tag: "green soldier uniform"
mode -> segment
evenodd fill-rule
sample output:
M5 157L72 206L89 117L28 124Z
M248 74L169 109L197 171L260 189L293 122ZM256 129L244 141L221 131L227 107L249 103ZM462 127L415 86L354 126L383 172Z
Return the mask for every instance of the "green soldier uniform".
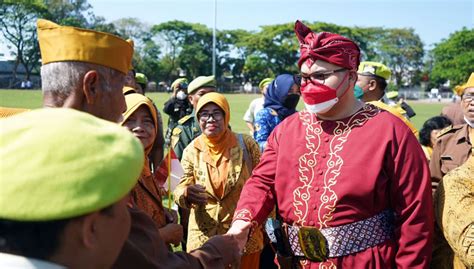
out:
M172 130L171 144L179 160L181 160L182 154L186 146L194 139L202 133L200 129L199 124L196 119L194 112L191 114L185 116L178 121L178 125Z
M194 113L185 116L178 121L178 125L172 130L171 145L179 160L181 160L183 151L189 143L202 133ZM194 79L188 86L188 97L193 107L197 104L197 101L200 97L202 95L209 92L215 91L216 86L216 82L214 76L201 76Z

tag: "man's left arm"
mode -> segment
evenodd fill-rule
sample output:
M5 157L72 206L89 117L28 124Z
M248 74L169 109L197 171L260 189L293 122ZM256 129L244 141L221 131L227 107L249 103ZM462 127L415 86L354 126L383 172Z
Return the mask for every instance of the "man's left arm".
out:
M404 128L404 132L398 132L402 139L394 138L392 149L393 155L393 160L388 160L389 169L392 170L391 177L391 203L396 214L395 219L395 239L398 250L395 258L396 264L396 268L429 268L431 258L432 246L432 237L434 225L431 188L429 169L422 150L414 135Z

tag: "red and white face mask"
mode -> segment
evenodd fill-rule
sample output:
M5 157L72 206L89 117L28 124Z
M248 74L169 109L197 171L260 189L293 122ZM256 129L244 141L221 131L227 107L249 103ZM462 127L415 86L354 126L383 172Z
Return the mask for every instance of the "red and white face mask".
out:
M314 81L307 80L307 81L301 84L301 93L305 106L306 110L313 113L324 113L330 110L339 100L337 96L337 92L342 85L346 80L350 72L347 72L340 84L335 89L321 83ZM344 95L347 90L346 88L343 94Z

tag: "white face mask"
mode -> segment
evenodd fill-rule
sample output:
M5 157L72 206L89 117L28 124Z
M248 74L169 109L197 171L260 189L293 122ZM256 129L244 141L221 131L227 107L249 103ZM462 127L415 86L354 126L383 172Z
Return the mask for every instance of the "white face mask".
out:
M474 128L474 122L472 122L467 119L468 118L464 116L464 119L467 124L472 128Z
M182 92L184 91L180 91L176 94L176 98L180 100L182 100L186 99L187 96L186 93Z
M310 105L312 104L309 104L305 103L305 107L307 111L318 114L319 113L325 113L331 109L339 100L337 97L335 98L321 103Z

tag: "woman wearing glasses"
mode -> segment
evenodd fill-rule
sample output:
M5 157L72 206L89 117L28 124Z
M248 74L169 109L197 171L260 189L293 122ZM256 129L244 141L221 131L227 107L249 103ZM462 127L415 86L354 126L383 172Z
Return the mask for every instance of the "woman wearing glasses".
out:
M234 133L229 129L230 113L229 105L224 96L218 93L208 93L199 99L196 109L196 114L202 134L195 139L185 148L181 162L184 170L184 174L174 193L176 203L181 207L191 209L188 230L187 251L198 248L214 235L226 233L230 226L232 219L243 185L250 176L253 168L259 161L260 154L256 143L250 136ZM260 252L263 246L263 237L261 229L257 229L251 240L247 244L242 259L241 268L258 268Z
M267 139L274 128L287 117L296 112L296 107L299 101L300 93L298 80L293 75L285 74L281 74L273 81L272 81L264 95L264 108L258 112L255 118L254 129L254 137L258 144L261 152L263 152L266 146Z

